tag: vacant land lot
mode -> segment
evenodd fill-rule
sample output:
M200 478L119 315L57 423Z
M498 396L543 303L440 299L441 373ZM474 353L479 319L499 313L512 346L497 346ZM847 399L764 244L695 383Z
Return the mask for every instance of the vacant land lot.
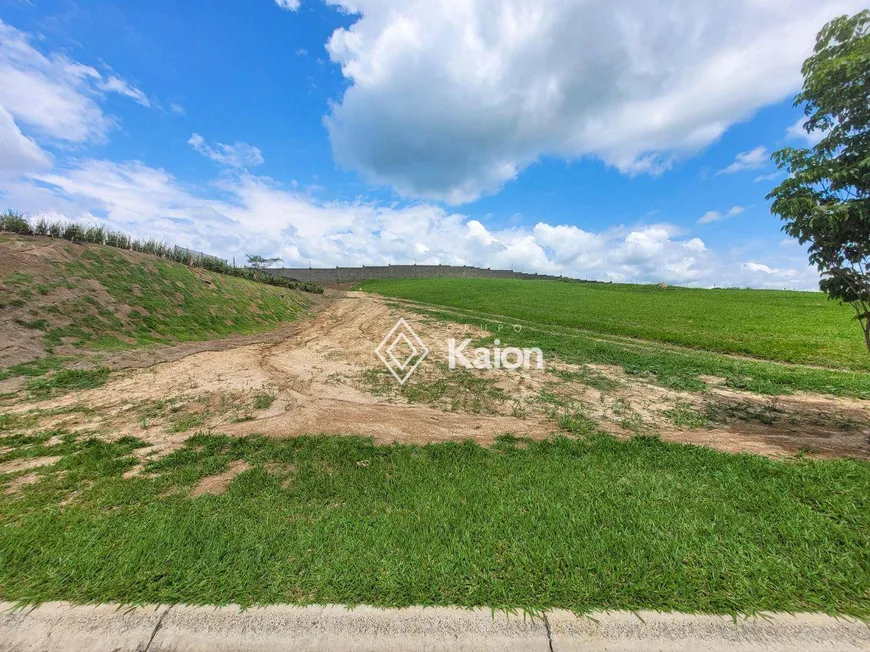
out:
M365 289L385 295L439 305L472 310L479 315L490 313L539 323L671 343L708 350L734 353L772 360L870 371L870 360L852 309L828 300L821 292L803 292L725 289L713 290L597 283L565 283L545 281L456 279L373 280L364 284Z
M815 610L870 616L870 373L795 365L563 326L540 310L535 321L505 317L509 301L478 312L356 292L334 292L314 301L304 314L296 294L285 299L290 323L263 337L198 344L125 342L126 350L92 352L87 338L71 351L106 356L102 368L45 370L42 377L0 380L0 599L212 603L336 602L387 605L433 604L700 611ZM448 337L543 348L547 368L511 373L447 368ZM396 385L373 352L399 317L405 317L432 352L405 386ZM138 299L112 278L128 271L108 268L104 287L119 287L115 315ZM209 296L245 320L235 294ZM542 294L564 284L536 284ZM192 284L193 296L212 290ZM165 319L184 318L173 309Z

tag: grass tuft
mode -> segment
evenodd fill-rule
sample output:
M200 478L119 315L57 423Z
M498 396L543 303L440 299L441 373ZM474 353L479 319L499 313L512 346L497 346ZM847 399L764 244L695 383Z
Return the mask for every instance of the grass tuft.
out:
M29 381L27 387L30 397L34 399L42 399L49 398L59 392L77 390L93 389L104 385L109 377L110 371L106 367L88 370L62 369L45 378L37 378Z
M253 407L256 410L264 410L269 408L274 402L276 398L276 394L269 392L259 392L254 396Z

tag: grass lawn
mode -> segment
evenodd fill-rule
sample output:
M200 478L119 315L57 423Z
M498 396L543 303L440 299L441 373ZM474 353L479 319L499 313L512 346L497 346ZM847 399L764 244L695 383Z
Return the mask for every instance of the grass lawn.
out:
M598 333L633 337L713 351L741 354L769 360L870 371L870 359L852 309L829 300L821 292L805 292L725 289L713 290L597 283L573 283L549 281L441 278L367 281L362 289L394 297L493 314L557 326L576 328Z
M870 464L853 460L780 462L748 455L735 456L643 438L622 442L595 433L582 419L572 423L579 438L558 438L549 442L521 442L506 436L489 450L470 443L380 447L362 438L235 439L204 433L189 439L184 448L150 465L142 476L125 479L121 475L134 466L133 452L141 443L129 437L110 444L56 431L29 437L7 432L0 463L42 456L58 456L52 465L0 475L4 483L26 474L38 474L0 503L0 596L3 600L150 603L363 603L388 606L445 604L529 608L684 610L688 612L823 611L870 617ZM223 472L234 459L250 464L221 495L189 496L201 477Z

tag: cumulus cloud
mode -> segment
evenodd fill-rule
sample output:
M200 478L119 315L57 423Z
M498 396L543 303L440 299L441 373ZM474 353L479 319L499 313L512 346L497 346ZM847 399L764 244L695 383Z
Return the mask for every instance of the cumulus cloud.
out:
M744 171L757 169L763 167L770 159L766 147L760 146L748 151L739 153L733 162L725 168L719 171L718 174L733 174Z
M665 223L611 227L597 232L572 225L540 223L530 226L493 227L467 215L427 203L388 206L363 201L321 201L293 187L247 172L222 176L213 183L220 197L193 191L167 171L138 162L82 161L34 175L32 181L0 179L0 191L9 204L30 213L107 223L142 237L154 237L229 258L247 252L281 256L287 266L322 266L401 263L472 265L622 282L665 282L672 284L815 288L818 278L799 249L792 256L779 248L777 258L766 261L773 273L761 275L755 267L740 265L746 260L712 250L699 238L681 237L679 229Z
M758 108L784 99L800 88L800 63L810 53L817 30L831 17L861 9L864 0L741 0L613 1L449 0L331 0L358 18L350 27L335 30L326 47L350 85L325 120L338 163L405 195L462 203L499 188L543 155L572 159L592 154L627 174L661 174L676 162L717 140L733 123L747 119Z
M296 11L300 6L300 0L275 0L276 3L280 8L291 11Z
M769 275L773 274L776 271L767 265L753 262L748 262L741 265L742 269L744 269L753 272L758 272Z
M107 133L115 124L114 118L104 114L97 101L106 93L117 93L131 98L143 105L148 105L148 98L138 89L116 76L105 77L95 69L58 54L45 55L32 46L29 36L0 20L0 106L13 117L18 125L27 125L40 134L56 140L75 143L104 140Z
M246 168L258 166L265 160L258 148L243 142L237 142L233 145L218 143L215 148L208 145L200 134L194 132L188 142L197 152L222 165L235 168Z

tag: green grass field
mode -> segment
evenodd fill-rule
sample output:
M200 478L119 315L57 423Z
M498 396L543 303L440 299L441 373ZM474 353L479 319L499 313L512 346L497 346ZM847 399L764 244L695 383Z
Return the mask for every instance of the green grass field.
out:
M370 281L363 284L362 289L410 301L395 307L438 319L481 326L495 334L481 338L481 343L491 345L497 337L503 346L540 347L548 360L554 357L572 364L603 364L620 366L627 373L647 379L668 388L696 392L706 391L707 385L701 376L719 376L729 388L769 395L789 394L800 391L868 399L870 395L870 377L861 364L853 363L854 370L848 370L791 364L706 350L696 342L691 347L652 340L639 341L620 334L590 331L571 324L562 325L559 320L571 322L566 296L573 296L577 304L586 293L613 286L535 281L428 279L424 280ZM732 306L720 306L721 313L734 315L744 297L751 297L751 291L732 291L731 295L712 291L688 290L686 294L668 295L669 290L631 286L615 286L623 294L633 291L650 298L663 291L661 296L720 297L720 303L731 297ZM850 346L856 348L856 355L868 358L858 326L846 319ZM819 308L835 318L842 317L841 308L832 303L821 303ZM512 292L514 287L533 298L535 303L516 304ZM461 307L474 302L468 296L483 294L481 310ZM800 340L798 335L792 334L786 344ZM800 296L807 293L783 293L778 294ZM516 332L514 324L523 327Z
M172 433L190 432L182 448L148 462L141 473L127 478L146 442L104 431L70 432L40 420L95 408L77 404L0 415L0 599L30 603L46 601L215 604L338 603L387 606L452 605L535 610L561 607L579 612L612 609L729 613L768 611L819 611L870 618L870 462L854 459L770 458L667 443L638 428L624 441L606 434L583 406L540 394L553 411L553 439L535 442L504 434L488 449L472 443L382 446L360 437L230 437L203 430L205 403L173 411L172 398L143 408L142 419L167 420ZM441 280L369 284L364 288L432 303L402 303L400 307L435 319L483 325L506 345L543 348L546 360L619 365L627 372L667 387L694 392L708 391L702 375L720 376L728 387L771 395L804 390L870 399L870 374L734 356L695 343L690 348L652 339L642 342L568 323L567 296L594 286L554 283L519 283L537 302L537 310L515 303L500 281L469 282L469 289L492 282L500 292L480 299L485 308L437 307L467 300L462 281L445 295ZM258 326L240 313L251 297L224 288L220 300L239 307L238 323L185 322L182 313L160 307L162 286L175 288L201 315L210 314L215 290L164 275L182 272L145 270L153 279L133 278L103 259L76 263L104 270L106 292L129 297L130 282L155 321L141 343L157 334L169 341ZM408 402L448 402L467 414L486 412L486 400L503 398L492 381L465 372L452 378L407 384L402 391ZM27 387L29 398L100 385L108 374L105 369L65 370L56 356L40 360ZM223 494L193 496L200 481L239 468ZM239 415L269 408L279 397L263 390L240 409ZM581 374L603 392L617 391L621 382L584 368ZM384 389L385 371L365 373L360 382L375 394ZM690 427L705 416L674 404L673 419ZM816 314L840 315L835 305L823 303Z
M730 289L712 290L651 286L543 281L444 278L369 281L361 285L363 289L393 297L474 311L482 316L488 313L539 323L674 344L711 351L739 354L768 360L870 371L870 359L852 309L829 300L821 292L802 292Z
M51 454L60 459L38 470L39 480L0 502L0 599L28 602L62 599L84 602L238 604L293 603L365 603L377 605L488 605L495 608L650 609L696 612L823 611L870 617L870 465L855 460L778 462L749 455L731 455L642 438L622 442L579 428L583 438L524 443L506 436L488 450L471 443L419 446L377 446L361 438L238 439L202 434L191 438L182 449L148 466L146 475L124 480L121 475L136 464L130 454L141 444L131 437L109 443L57 432L5 438L1 461ZM222 472L232 460L246 460L251 467L235 477L223 495L190 497L189 491L201 477Z
M842 371L741 358L718 353L687 348L677 349L665 344L632 342L551 326L545 323L523 322L521 331L517 332L511 327L514 322L510 320L474 316L474 311L460 312L432 308L419 304L402 304L399 308L436 319L486 327L493 335L479 338L481 345L492 346L495 339L499 339L502 346L533 347L541 348L547 361L556 357L564 362L581 365L590 363L620 366L627 373L671 389L703 393L708 387L702 376L715 376L723 379L726 386L733 389L774 396L802 391L870 399L870 374L862 371Z

